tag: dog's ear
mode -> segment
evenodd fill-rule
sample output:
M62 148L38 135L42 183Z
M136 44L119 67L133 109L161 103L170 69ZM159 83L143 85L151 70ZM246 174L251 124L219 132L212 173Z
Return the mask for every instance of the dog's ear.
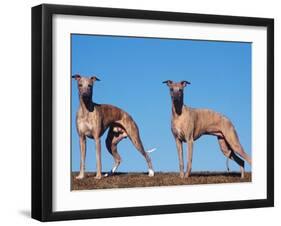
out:
M192 84L190 82L183 80L185 81L182 81L180 82L183 87L184 87L188 84Z
M163 83L167 84L169 87L173 82L170 80L165 80L167 81L163 81Z
M90 78L93 82L97 81L101 81L98 77L94 76L91 76Z
M71 77L76 80L80 80L81 78L82 77L78 74L76 74Z

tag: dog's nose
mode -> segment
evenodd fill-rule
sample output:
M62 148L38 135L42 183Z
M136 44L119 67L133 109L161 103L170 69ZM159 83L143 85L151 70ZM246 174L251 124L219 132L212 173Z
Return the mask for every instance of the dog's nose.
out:
M88 93L86 92L82 92L82 96L84 97L88 96Z

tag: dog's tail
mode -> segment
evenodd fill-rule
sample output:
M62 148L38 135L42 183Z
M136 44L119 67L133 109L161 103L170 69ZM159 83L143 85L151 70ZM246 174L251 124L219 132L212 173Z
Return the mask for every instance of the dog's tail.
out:
M147 153L151 153L155 151L156 149L157 148L154 148L146 150Z

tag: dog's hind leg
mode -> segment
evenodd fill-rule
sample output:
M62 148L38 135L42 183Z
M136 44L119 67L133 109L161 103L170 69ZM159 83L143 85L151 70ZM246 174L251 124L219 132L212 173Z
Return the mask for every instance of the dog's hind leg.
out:
M116 128L114 127L110 127L109 130L106 140L106 145L107 149L109 152L113 157L115 162L113 167L111 171L112 174L114 174L121 162L121 158L119 154L118 153L117 149L117 145L122 139L126 137L126 134L115 132Z
M148 166L148 175L149 177L153 177L154 175L154 171L152 165L151 159L147 152L145 151L139 135L138 129L137 129L133 131L132 131L129 137L133 144L140 153L142 154L146 161Z
M137 125L130 116L128 116L122 121L124 122L120 122L125 129L126 133L134 146L141 154L145 159L147 163L148 167L148 176L153 177L154 175L154 171L152 165L151 159L149 155L145 150L143 146L142 142L140 138L139 131Z
M231 149L232 150L237 154L243 158L251 165L251 158L244 150L241 144L240 143L239 139L234 127L233 126L229 126L231 127L227 130L223 132L224 137Z
M241 178L244 178L244 161L235 154L230 148L228 144L224 138L220 137L218 137L218 140L221 150L226 157L227 157L227 162L229 157L232 161L233 160L240 166Z

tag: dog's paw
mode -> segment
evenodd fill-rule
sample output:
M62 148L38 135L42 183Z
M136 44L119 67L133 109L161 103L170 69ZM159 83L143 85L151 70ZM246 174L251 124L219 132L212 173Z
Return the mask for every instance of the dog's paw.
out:
M183 179L184 177L184 173L182 172L181 171L179 175L180 177L181 178Z
M84 178L84 174L80 174L74 178L78 179L76 180L80 180Z
M101 174L97 174L95 177L95 179L99 180L103 177L102 176Z
M186 173L184 176L184 178L189 178L190 177L190 173Z
M153 177L154 175L154 171L151 169L148 170L148 175L149 177Z

